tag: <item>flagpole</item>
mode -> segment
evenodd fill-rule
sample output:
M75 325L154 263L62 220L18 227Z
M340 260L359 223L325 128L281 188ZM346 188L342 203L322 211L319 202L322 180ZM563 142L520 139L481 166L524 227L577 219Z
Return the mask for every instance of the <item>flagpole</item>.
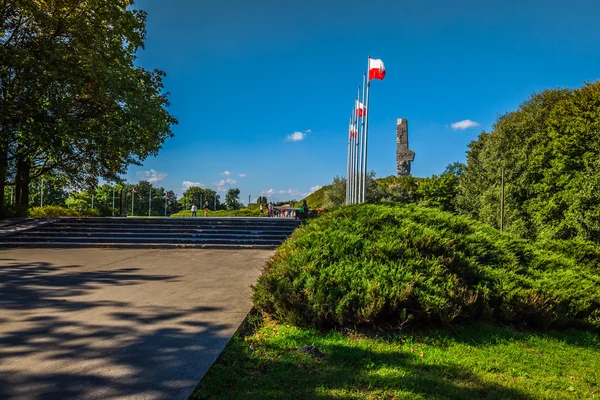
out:
M114 218L115 214L115 189L113 185L112 192L112 215Z
M132 190L132 218L134 215L134 198L135 192L136 191Z
M354 172L353 173L353 198L352 203L357 204L356 200L358 195L359 187L357 184L358 178L358 171L357 167L359 158L358 145L358 140L360 132L358 130L358 97L355 101L356 106L353 115L353 129L355 133L356 131L356 136L354 140L354 147L353 168Z
M354 158L356 157L356 153L354 151L354 138L350 138L350 204L354 204L354 191L356 190L356 186L354 186L354 179L355 175L354 166ZM356 113L356 107L352 105L352 113L350 116L350 131L353 131L354 127L354 116Z
M358 169L358 165L360 161L360 154L358 150L359 143L360 139L360 130L358 130L358 124L360 104L360 85L357 90L357 95L354 104L356 104L356 110L353 115L352 128L356 133L356 137L354 141L354 159L352 163L354 171L352 175L352 185L354 186L354 190L352 193L352 204L357 204L356 198L357 199L361 188L357 184L359 178Z
M348 137L348 143L347 164L347 168L346 191L346 204L350 204L350 185L351 157L351 153L352 131L352 116L351 114L350 119Z
M152 188L150 188L149 193L149 204L148 215L150 218L151 214L151 204L152 192Z
M366 79L366 98L365 102L366 112L365 118L363 120L364 127L363 142L364 161L363 170L362 195L362 202L366 202L366 185L367 163L367 158L368 136L368 124L369 120L368 115L369 115L370 85L370 79ZM368 61L367 72L369 72L370 64L370 56L368 56ZM366 73L364 76L366 77Z

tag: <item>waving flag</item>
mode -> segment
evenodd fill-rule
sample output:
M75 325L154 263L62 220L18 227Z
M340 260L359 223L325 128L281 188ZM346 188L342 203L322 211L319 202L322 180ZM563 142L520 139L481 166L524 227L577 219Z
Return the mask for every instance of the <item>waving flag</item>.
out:
M386 73L383 61L379 59L369 59L369 80L377 79L382 81L385 77Z
M138 192L134 189L132 189L132 193L134 194Z
M356 113L358 117L364 117L366 114L366 108L362 102L356 101Z
M349 127L350 134L350 138L356 138L358 134L358 132L356 126L354 124L350 124L350 129Z

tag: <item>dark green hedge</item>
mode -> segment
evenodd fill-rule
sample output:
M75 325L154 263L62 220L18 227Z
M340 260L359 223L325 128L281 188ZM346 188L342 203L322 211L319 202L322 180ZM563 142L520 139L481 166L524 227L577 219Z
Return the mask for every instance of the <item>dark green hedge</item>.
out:
M371 205L345 207L311 221L297 230L277 251L267 265L254 290L253 300L257 308L283 322L306 326L400 325L415 322L449 323L480 319L505 322L521 322L540 327L563 327L573 325L600 328L600 251L595 245L579 242L556 242L532 243L466 218L437 210L415 206Z

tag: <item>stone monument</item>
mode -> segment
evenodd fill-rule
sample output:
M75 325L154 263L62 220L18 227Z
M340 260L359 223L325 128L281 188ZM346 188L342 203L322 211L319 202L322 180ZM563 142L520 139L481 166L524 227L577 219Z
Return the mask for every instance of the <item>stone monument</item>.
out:
M396 140L397 144L396 160L397 164L397 176L410 176L411 162L414 161L415 153L408 148L408 124L406 119L399 118L397 121L397 128L396 132L397 136Z

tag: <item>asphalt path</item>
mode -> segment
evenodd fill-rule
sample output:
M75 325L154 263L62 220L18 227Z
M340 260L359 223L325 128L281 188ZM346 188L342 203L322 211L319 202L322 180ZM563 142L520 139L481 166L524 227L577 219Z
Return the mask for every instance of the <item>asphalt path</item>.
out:
M186 399L237 329L251 307L251 285L256 281L265 262L273 253L266 250L200 250L192 249L153 250L66 249L0 249L0 399Z

